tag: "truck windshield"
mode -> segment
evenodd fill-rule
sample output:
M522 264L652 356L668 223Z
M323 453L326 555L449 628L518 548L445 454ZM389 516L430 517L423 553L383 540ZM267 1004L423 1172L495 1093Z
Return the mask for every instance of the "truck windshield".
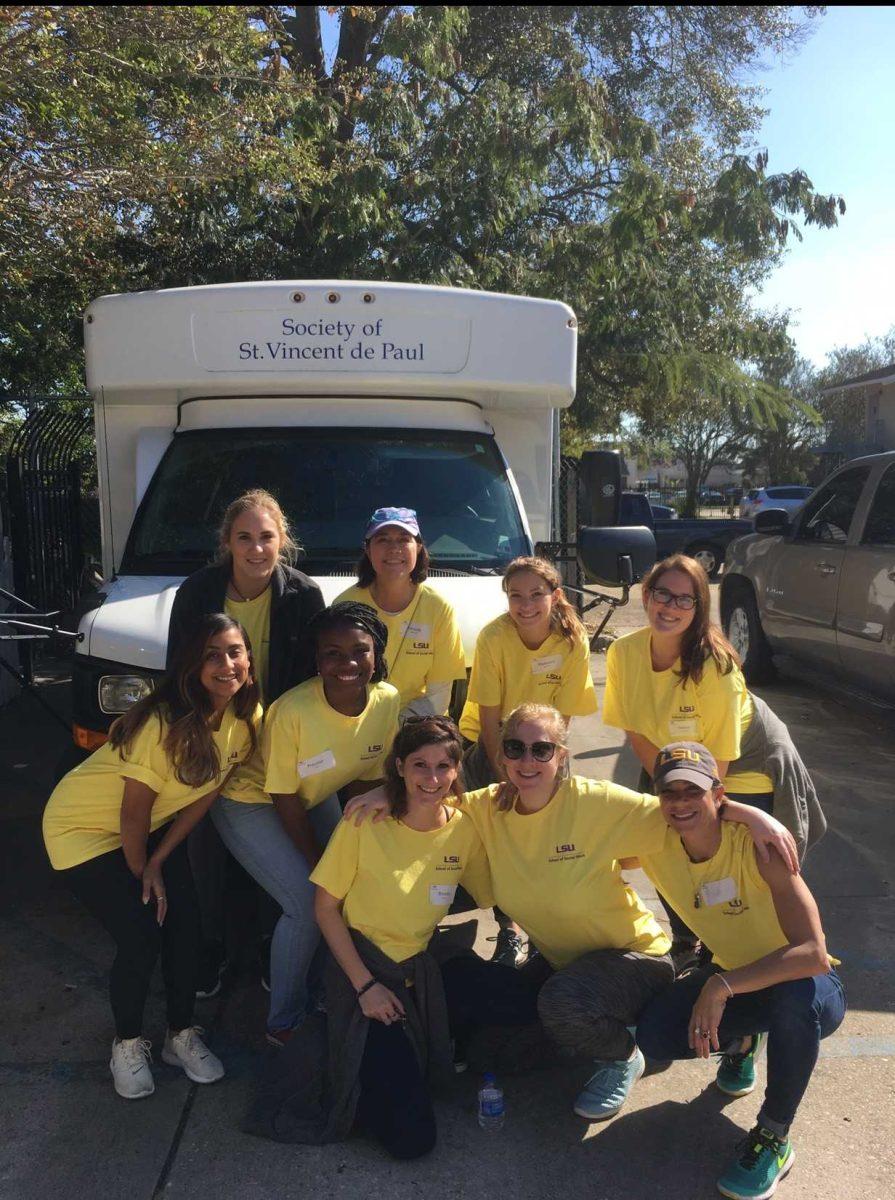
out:
M359 556L364 527L371 513L379 506L405 506L417 509L422 533L435 568L498 571L513 557L531 552L505 466L491 436L462 432L300 428L285 429L189 431L177 435L160 463L135 518L121 568L123 574L184 574L208 562L216 552L216 531L226 505L245 490L259 486L273 493L282 505L305 552L298 564L307 574L349 573Z

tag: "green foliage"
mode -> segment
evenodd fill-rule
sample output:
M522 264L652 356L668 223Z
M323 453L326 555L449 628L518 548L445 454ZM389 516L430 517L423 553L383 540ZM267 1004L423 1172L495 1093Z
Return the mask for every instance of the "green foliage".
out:
M79 368L78 314L91 297L104 291L253 279L316 277L404 280L554 296L572 304L580 319L579 396L565 426L567 440L618 428L625 411L672 420L692 395L710 394L767 422L784 402L747 367L785 339L778 322L753 313L744 297L775 263L800 222L834 225L843 207L839 197L818 195L802 170L769 175L767 156L752 145L761 115L757 90L736 82L761 61L796 48L819 8L789 6L340 6L336 60L325 60L317 6L8 7L0 70L0 169L16 176L13 200L0 213L9 289L0 303L0 381L20 389L71 386ZM28 115L21 135L9 134L20 108ZM16 84L26 73L34 78L19 97Z

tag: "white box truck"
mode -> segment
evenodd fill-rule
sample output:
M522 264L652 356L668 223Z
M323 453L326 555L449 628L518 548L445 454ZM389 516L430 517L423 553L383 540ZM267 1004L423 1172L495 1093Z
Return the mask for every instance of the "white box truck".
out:
M432 560L431 581L457 609L468 657L480 627L504 608L499 578L506 562L550 538L559 455L559 410L571 404L575 390L577 323L571 308L555 301L430 286L339 281L283 281L184 288L99 298L85 314L87 380L94 399L100 487L104 582L81 619L73 671L75 743L86 751L101 743L112 719L137 699L164 668L170 608L182 578L214 557L217 521L228 502L248 487L272 490L286 509L305 551L298 565L318 582L328 603L352 581L366 519L380 505L415 507Z

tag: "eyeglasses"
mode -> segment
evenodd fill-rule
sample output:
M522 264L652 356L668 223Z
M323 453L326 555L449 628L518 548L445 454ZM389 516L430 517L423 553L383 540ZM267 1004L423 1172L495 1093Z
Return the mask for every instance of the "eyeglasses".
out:
M687 611L693 610L697 604L697 598L690 594L676 594L663 587L654 587L649 590L656 603L663 606L672 605L680 610Z
M503 739L502 745L504 757L510 760L521 760L525 755L526 750L531 751L531 757L536 761L545 763L552 760L557 748L557 744L547 741L538 741L528 744L518 739Z

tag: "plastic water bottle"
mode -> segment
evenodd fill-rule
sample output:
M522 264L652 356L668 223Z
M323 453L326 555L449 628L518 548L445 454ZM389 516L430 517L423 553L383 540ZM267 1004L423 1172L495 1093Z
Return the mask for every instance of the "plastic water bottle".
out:
M488 1072L483 1075L483 1085L478 1094L478 1122L481 1128L490 1132L495 1132L503 1128L505 1117L505 1107L503 1090L497 1086L494 1074Z

